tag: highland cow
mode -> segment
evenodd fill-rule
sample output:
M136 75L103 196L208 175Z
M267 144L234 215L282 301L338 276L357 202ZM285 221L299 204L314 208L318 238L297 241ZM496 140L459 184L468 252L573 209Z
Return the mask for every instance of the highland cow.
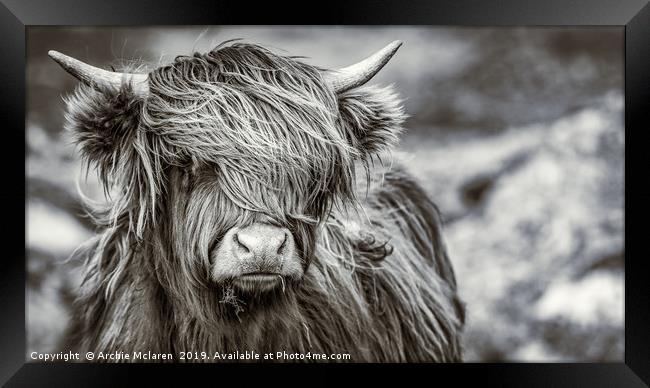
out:
M419 185L395 161L385 163L400 134L405 116L400 102L390 87L364 86L388 61L402 43L396 41L359 63L339 70L320 69L289 56L277 55L258 45L228 42L207 53L177 57L172 63L145 74L101 70L52 50L49 55L82 83L67 100L67 126L88 165L95 167L108 195L106 204L90 211L101 233L83 247L85 275L75 304L64 350L172 353L178 362L179 351L289 353L351 354L351 361L461 361L460 337L465 309L457 294L455 276L443 241L438 210Z

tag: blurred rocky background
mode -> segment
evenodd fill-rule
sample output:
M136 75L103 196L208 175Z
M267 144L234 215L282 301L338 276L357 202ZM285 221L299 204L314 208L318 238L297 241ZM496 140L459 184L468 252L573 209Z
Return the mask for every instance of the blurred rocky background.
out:
M208 50L225 40L239 37L287 54L305 56L305 61L325 67L340 67L356 61L398 38L406 42L396 56L372 82L394 84L403 97L410 117L398 152L438 204L445 218L447 241L468 315L464 346L467 361L623 361L624 242L623 29L617 28L247 27L94 28L28 28L27 196L27 317L28 351L53 351L66 324L74 290L80 279L77 270L65 259L95 231L83 212L78 191L93 199L103 198L93 172L84 172L68 135L63 132L64 108L63 98L77 83L46 56L51 48L104 68L134 61L155 65L171 62L176 55Z

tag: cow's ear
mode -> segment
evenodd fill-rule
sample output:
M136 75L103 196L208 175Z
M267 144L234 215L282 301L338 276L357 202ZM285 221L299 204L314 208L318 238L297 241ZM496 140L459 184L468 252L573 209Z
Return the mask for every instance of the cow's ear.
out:
M89 162L97 166L103 178L110 172L129 159L134 150L142 109L142 97L136 95L129 84L125 83L121 88L117 89L109 87L104 88L82 84L78 86L74 93L66 99L67 108L66 121L66 129L70 131L84 158Z
M145 97L135 92L129 83L124 83L120 88L93 86L81 84L67 100L66 129L71 131L84 159L92 166L96 167L101 181L106 191L117 186L121 198L127 201L124 206L130 214L129 219L137 220L135 230L137 237L142 238L145 226L151 220L155 221L156 198L160 192L164 160L160 156L163 152L164 140L148 131L143 130L141 124L144 101Z
M406 115L400 100L391 87L363 86L338 94L339 114L342 126L349 139L364 157L389 149L397 143Z

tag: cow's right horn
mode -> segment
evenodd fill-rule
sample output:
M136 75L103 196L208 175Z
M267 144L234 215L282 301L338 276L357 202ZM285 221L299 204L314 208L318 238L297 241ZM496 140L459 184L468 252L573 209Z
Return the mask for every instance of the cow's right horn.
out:
M101 89L108 87L117 90L121 87L124 82L130 82L135 94L141 97L146 97L149 93L148 74L139 74L112 72L95 67L53 50L48 52L48 55L62 67L62 68L85 84Z

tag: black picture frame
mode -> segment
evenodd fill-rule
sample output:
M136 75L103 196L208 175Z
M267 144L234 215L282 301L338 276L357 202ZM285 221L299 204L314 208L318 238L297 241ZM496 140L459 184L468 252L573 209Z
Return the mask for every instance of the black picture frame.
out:
M306 5L284 5L273 2L257 4L241 1L112 0L66 0L52 1L0 0L0 102L3 143L0 159L4 177L0 197L4 206L0 229L4 252L0 273L0 382L7 382L7 386L123 386L141 377L151 386L157 378L167 382L203 374L214 385L227 377L244 381L257 372L259 365L221 365L199 366L165 365L121 365L25 363L25 215L21 201L25 200L26 184L24 158L26 152L25 125L25 45L26 27L40 25L128 25L319 24L509 26L619 26L625 30L625 165L642 169L650 165L650 154L643 139L650 116L650 9L646 0L526 0L475 1L467 0L427 1L331 1ZM294 379L293 373L307 374L303 381L341 379L339 372L361 372L364 381L392 379L405 383L417 374L427 382L452 381L454 385L470 383L492 386L541 387L640 387L650 385L650 290L643 237L634 239L626 232L625 289L625 362L601 364L516 364L366 365L264 366L265 379ZM642 226L648 215L648 196L644 176L629 169L625 185L625 227L628 232Z

